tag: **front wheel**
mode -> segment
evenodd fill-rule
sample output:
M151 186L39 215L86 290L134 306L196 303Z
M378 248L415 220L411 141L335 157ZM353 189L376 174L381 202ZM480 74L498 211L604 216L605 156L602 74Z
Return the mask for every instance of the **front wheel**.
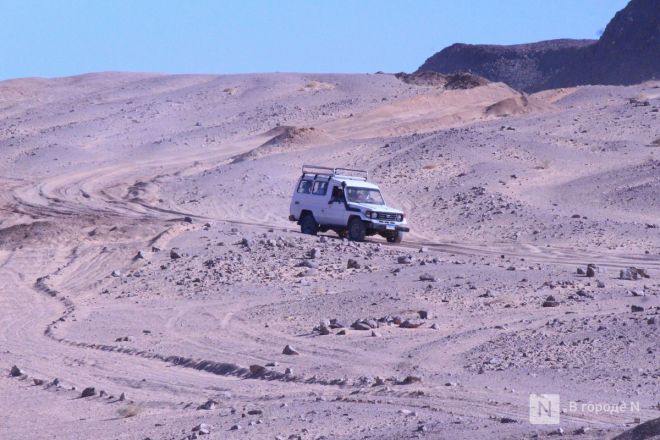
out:
M309 235L317 235L319 226L314 218L312 214L306 214L302 219L300 223L301 229L301 233Z
M396 231L395 234L387 236L387 241L390 243L401 243L404 233L401 231Z
M357 218L352 218L348 224L348 238L353 241L357 241L360 242L364 240L366 233L366 227L364 223L361 219Z

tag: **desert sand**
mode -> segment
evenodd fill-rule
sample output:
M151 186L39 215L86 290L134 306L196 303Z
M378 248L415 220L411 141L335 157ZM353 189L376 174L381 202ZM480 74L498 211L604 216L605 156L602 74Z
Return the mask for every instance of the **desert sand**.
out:
M561 433L568 438L610 438L660 414L660 81L631 86L583 86L524 95L498 82L464 90L407 84L389 74L359 75L277 74L218 76L99 73L66 78L0 81L0 380L0 439L400 439L545 438ZM364 243L348 242L331 233L305 236L287 219L291 193L304 163L366 168L391 205L405 210L411 229L400 246L372 237ZM529 424L529 394L559 393L562 403L628 405L622 412L564 411L559 425ZM282 354L287 344L299 354Z

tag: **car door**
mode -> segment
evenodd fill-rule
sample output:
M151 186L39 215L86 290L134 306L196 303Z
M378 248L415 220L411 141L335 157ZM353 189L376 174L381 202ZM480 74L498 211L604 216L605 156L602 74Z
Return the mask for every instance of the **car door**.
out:
M308 178L302 178L299 182L296 189L296 193L292 200L291 209L291 213L298 217L299 217L302 210L308 209L309 205L313 203L312 191L313 185L313 180Z
M317 178L310 189L307 207L312 211L316 221L320 224L326 224L325 210L327 197L327 191L329 183L327 179Z
M334 185L332 189L331 196L327 203L324 214L324 217L327 219L325 224L339 226L346 226L347 222L347 215L346 206L343 189L338 185Z

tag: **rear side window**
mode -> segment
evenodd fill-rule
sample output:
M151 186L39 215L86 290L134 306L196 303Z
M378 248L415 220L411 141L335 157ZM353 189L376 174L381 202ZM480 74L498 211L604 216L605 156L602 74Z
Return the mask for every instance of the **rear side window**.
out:
M327 194L328 182L317 181L315 182L314 183L312 193L315 195L323 195Z
M298 193L307 194L311 194L313 183L312 181L308 180L301 180L298 187L297 191Z

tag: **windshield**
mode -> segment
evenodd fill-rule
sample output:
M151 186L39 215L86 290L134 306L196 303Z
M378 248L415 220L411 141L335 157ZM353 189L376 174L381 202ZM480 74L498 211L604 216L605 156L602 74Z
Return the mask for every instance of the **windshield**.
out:
M346 192L347 202L362 203L378 205L384 205L385 203L379 190L377 189L363 188L349 187Z

